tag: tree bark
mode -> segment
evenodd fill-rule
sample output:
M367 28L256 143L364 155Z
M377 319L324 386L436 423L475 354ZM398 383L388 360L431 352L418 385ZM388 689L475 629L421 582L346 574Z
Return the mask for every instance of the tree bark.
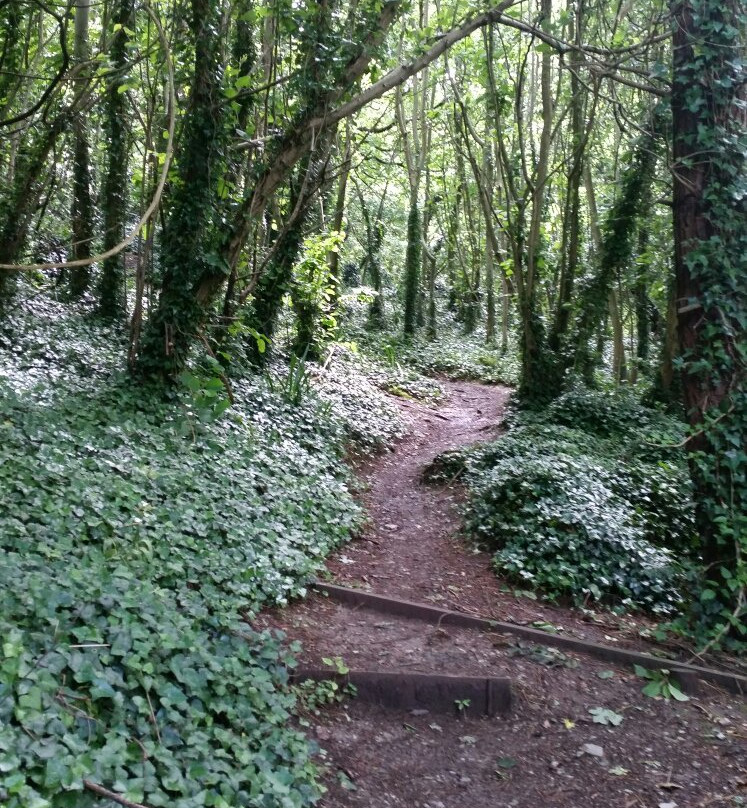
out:
M220 42L214 4L211 0L192 0L191 26L195 45L194 70L188 110L180 149L179 180L172 201L170 214L165 224L161 254L163 284L158 307L149 319L143 332L138 368L141 372L171 380L184 365L191 342L196 338L205 313L193 294L194 284L217 259L211 251L213 203L217 169L223 145L222 127L225 105L213 103L220 89ZM222 274L224 281L228 274L225 268Z
M352 147L352 139L349 125L347 125L343 150L342 161L335 202L335 209L332 224L332 231L341 232L343 227L348 180L350 172ZM328 261L331 282L337 296L340 290L342 282L339 273L339 250L333 250L328 257Z
M131 26L135 0L117 0L112 22L121 26L114 34L110 49L110 56L115 76L107 88L105 96L104 129L107 140L107 166L102 184L103 232L103 250L107 251L121 242L124 237L128 210L129 195L128 191L129 133L126 110L126 96L121 90L128 60L127 49L128 35L126 29ZM114 319L123 316L126 310L125 267L125 251L104 260L98 286L98 304L100 313L105 317Z
M733 58L744 41L744 8L735 0L681 0L670 4L674 23L672 112L673 118L674 246L679 344L683 361L682 383L687 416L693 431L688 444L705 572L720 604L730 611L735 622L744 611L745 570L739 559L747 548L747 493L744 482L747 465L743 448L747 409L744 385L745 367L744 302L747 297L747 229L747 200L738 190L745 171L744 137L747 132L747 91L743 72ZM718 611L704 618L712 625L723 619Z
M92 255L92 244L94 236L93 211L93 203L91 191L91 170L86 115L79 113L73 120L73 197L71 217L71 225L73 242L72 249L73 260L86 259ZM89 16L91 0L78 0L75 12L74 58L77 65L88 59L88 38ZM88 288L90 281L90 266L69 269L69 287L71 298L80 298Z

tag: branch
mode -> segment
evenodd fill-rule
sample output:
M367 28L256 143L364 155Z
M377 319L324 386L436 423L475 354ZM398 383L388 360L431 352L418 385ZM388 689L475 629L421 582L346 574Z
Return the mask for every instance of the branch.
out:
M467 21L443 35L438 40L430 49L411 62L393 69L378 81L354 98L323 116L309 121L307 126L316 127L333 124L357 112L369 103L405 81L431 64L455 44L479 29L494 22L502 21L504 10L514 5L518 0L503 0L499 5Z
M128 808L147 808L149 807L139 803L133 802L114 792L88 780L84 780L83 784L86 789L90 791Z
M45 89L35 104L25 111L13 117L0 121L0 127L10 126L25 120L30 117L41 108L61 81L67 71L69 64L69 54L67 48L67 28L64 17L55 13L37 0L35 0L35 4L52 16L58 21L60 33L60 47L62 55L62 63L56 75L52 81Z
M589 69L602 76L611 78L616 81L636 89L651 93L660 97L667 97L669 92L650 84L643 84L620 76L617 71L621 69L640 75L647 75L643 71L633 68L621 68L620 64L612 64L602 61L599 57L610 57L632 52L640 47L658 42L671 37L669 33L654 37L644 43L619 49L610 49L598 48L587 45L570 43L545 32L541 28L501 13L496 20L501 24L531 35L548 45L562 55L572 51L589 57L594 60L594 65L588 65Z
M236 266L250 227L250 221L262 213L268 200L300 158L308 151L313 138L327 128L352 115L369 103L405 81L441 56L448 48L481 27L499 18L503 11L515 4L519 0L504 0L496 7L469 20L441 37L435 45L415 60L393 70L358 96L329 112L329 107L342 97L347 90L365 74L371 59L373 50L386 34L401 8L400 0L394 0L383 6L376 28L358 57L349 64L337 87L324 98L313 113L303 119L284 136L283 141L255 185L253 192L242 204L235 219L234 234L224 249L224 255L229 266ZM223 279L207 277L200 285L198 297L208 300Z

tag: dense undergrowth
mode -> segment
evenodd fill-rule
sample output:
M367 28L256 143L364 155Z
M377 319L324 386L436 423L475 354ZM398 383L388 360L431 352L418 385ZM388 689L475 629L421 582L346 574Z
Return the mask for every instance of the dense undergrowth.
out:
M455 380L474 380L492 384L505 384L513 386L518 384L520 367L514 352L510 350L504 354L494 347L485 345L484 335L480 333L464 335L452 329L445 332L438 340L414 339L408 343L389 342L396 354L400 356L401 360L422 373L432 375L442 375Z
M112 804L89 786L101 786L134 803L178 808L259 806L289 808L314 804L320 795L314 745L295 728L296 697L287 680L294 661L281 636L253 630L243 618L299 595L332 549L351 538L363 516L350 494L344 455L382 448L403 432L405 424L392 396L435 403L443 390L422 372L487 381L516 381L515 361L453 332L439 343L361 334L361 351L352 343L331 345L318 365L276 354L263 373L248 372L235 345L227 374L206 356L182 375L183 386L169 394L133 383L121 369L124 335L41 298L5 321L0 336L0 479L5 507L0 516L0 803L6 808L91 808ZM516 412L506 435L493 444L440 457L434 475L463 474L470 491L466 525L478 542L492 549L497 572L553 597L670 613L680 602L683 569L671 548L692 551L693 524L686 473L678 454L652 444L677 442L681 425L624 397L575 390L562 397L543 413Z
M0 515L0 635L0 803L7 808L82 808L110 803L84 784L102 785L132 802L172 808L309 805L319 796L313 746L292 725L295 698L288 684L288 667L294 665L278 636L253 631L240 617L299 594L331 549L348 539L362 518L349 493L342 456L352 439L364 448L388 442L403 425L353 362L330 363L320 396L310 390L307 368L250 376L231 381L236 403L223 414L225 390L220 381L193 370L186 376L187 388L168 399L133 383L119 370L122 336L54 305L40 302L34 315L16 314L0 335L0 479L5 507ZM335 383L349 395L334 397Z
M484 328L477 328L474 332L466 334L463 325L455 320L450 312L439 310L439 330L437 339L429 339L421 334L405 337L389 331L367 329L360 311L351 315L345 325L345 331L348 337L355 340L368 355L375 356L379 365L405 377L414 377L422 382L423 376L437 377L442 376L455 380L473 380L491 384L504 384L517 387L519 380L520 364L512 343L504 352L496 346L486 344Z
M643 609L662 614L675 613L681 601L684 569L681 560L693 550L694 526L688 475L680 455L665 445L676 443L685 428L675 420L639 404L630 396L577 389L562 396L543 412L515 411L507 422L508 432L495 442L472 450L450 452L441 456L430 470L430 477L449 478L461 474L469 489L465 527L478 544L492 551L496 573L549 597L579 604L601 601L622 609Z

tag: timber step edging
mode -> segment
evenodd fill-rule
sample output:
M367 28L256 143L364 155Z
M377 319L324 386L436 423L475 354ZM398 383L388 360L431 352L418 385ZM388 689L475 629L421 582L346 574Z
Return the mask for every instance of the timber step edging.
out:
M509 715L513 700L510 678L501 677L467 676L392 671L388 672L351 670L344 674L327 669L302 667L293 671L291 679L295 684L310 679L317 681L335 681L340 686L348 684L355 686L355 699L392 709L417 710L456 716L484 716Z
M560 648L591 656L601 660L631 667L636 664L651 670L669 670L685 691L693 694L699 691L699 679L714 684L741 696L747 695L747 677L731 672L660 658L641 652L594 643L558 634L552 634L527 626L502 622L444 609L438 607L315 580L310 584L314 590L348 606L366 608L382 613L427 621L432 623L506 633L543 645Z

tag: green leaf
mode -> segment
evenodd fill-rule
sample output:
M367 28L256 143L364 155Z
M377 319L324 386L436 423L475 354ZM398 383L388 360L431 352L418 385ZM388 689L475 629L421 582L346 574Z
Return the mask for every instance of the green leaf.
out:
M657 680L653 680L646 685L642 690L642 693L647 696L654 698L662 696L662 689L663 685L661 681Z
M20 707L36 712L42 711L42 692L40 688L36 687L31 687L26 694L18 696L18 703Z
M690 700L688 696L681 691L678 687L670 682L668 685L669 694L676 700L681 702L685 702Z

